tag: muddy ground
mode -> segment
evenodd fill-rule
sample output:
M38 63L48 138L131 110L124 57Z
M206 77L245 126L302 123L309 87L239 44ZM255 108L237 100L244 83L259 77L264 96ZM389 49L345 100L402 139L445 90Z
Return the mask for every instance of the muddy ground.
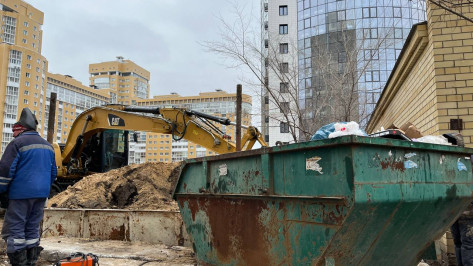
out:
M172 193L179 176L180 167L180 163L172 163L150 162L142 164L127 166L104 173L91 175L84 178L66 190L55 196L48 201L48 207L65 208L118 209L141 210L157 210L178 211L178 205L172 198Z

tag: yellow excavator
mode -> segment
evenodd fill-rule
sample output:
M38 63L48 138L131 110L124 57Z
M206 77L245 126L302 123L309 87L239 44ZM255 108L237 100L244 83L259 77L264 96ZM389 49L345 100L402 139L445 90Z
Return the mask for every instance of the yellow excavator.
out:
M52 143L55 153L56 164L58 168L58 177L51 190L51 195L54 195L76 182L86 175L103 172L124 166L128 164L128 148L130 131L138 131L171 134L173 140L186 139L213 151L219 154L224 154L236 151L236 146L229 136L219 129L218 125L236 125L227 118L218 117L182 108L167 108L114 105L107 105L92 108L80 114L73 123L67 140L65 144ZM245 128L247 132L243 134L241 141L242 151L252 149L255 143L259 142L261 146L268 146L257 128L250 126ZM132 137L136 141L136 133Z

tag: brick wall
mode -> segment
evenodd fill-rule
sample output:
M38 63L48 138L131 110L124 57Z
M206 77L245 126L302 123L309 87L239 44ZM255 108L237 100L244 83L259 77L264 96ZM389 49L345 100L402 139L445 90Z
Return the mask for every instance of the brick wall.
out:
M434 5L427 1L427 23L418 25L413 28L389 80L367 127L367 132L374 132L382 126L387 127L392 124L400 126L406 122L411 122L425 135L438 135L450 132L459 132L450 128L450 119L463 119L463 130L459 131L464 137L466 145L473 148L473 24ZM461 7L457 11L469 17L473 17L473 7L466 5Z

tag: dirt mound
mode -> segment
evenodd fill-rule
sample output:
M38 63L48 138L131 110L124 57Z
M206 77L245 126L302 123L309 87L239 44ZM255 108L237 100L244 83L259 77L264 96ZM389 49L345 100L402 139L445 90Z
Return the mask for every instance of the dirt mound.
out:
M67 208L117 209L144 210L178 210L178 205L171 197L174 186L178 179L180 163L150 163L135 165L130 165L104 173L91 175L84 178L66 190L55 196L48 201L48 207Z

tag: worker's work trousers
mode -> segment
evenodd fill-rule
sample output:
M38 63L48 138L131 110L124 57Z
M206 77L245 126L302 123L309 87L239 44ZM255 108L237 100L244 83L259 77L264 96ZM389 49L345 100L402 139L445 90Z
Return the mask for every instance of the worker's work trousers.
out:
M41 198L39 199L27 199L9 200L9 204L5 214L3 227L2 230L2 237L7 243L7 253L14 253L14 252L39 246L39 240L40 236L39 231L39 226L43 216L43 211L46 199L47 198Z
M458 266L473 266L473 218L461 217L451 226L451 232L453 237L455 248L456 257Z

